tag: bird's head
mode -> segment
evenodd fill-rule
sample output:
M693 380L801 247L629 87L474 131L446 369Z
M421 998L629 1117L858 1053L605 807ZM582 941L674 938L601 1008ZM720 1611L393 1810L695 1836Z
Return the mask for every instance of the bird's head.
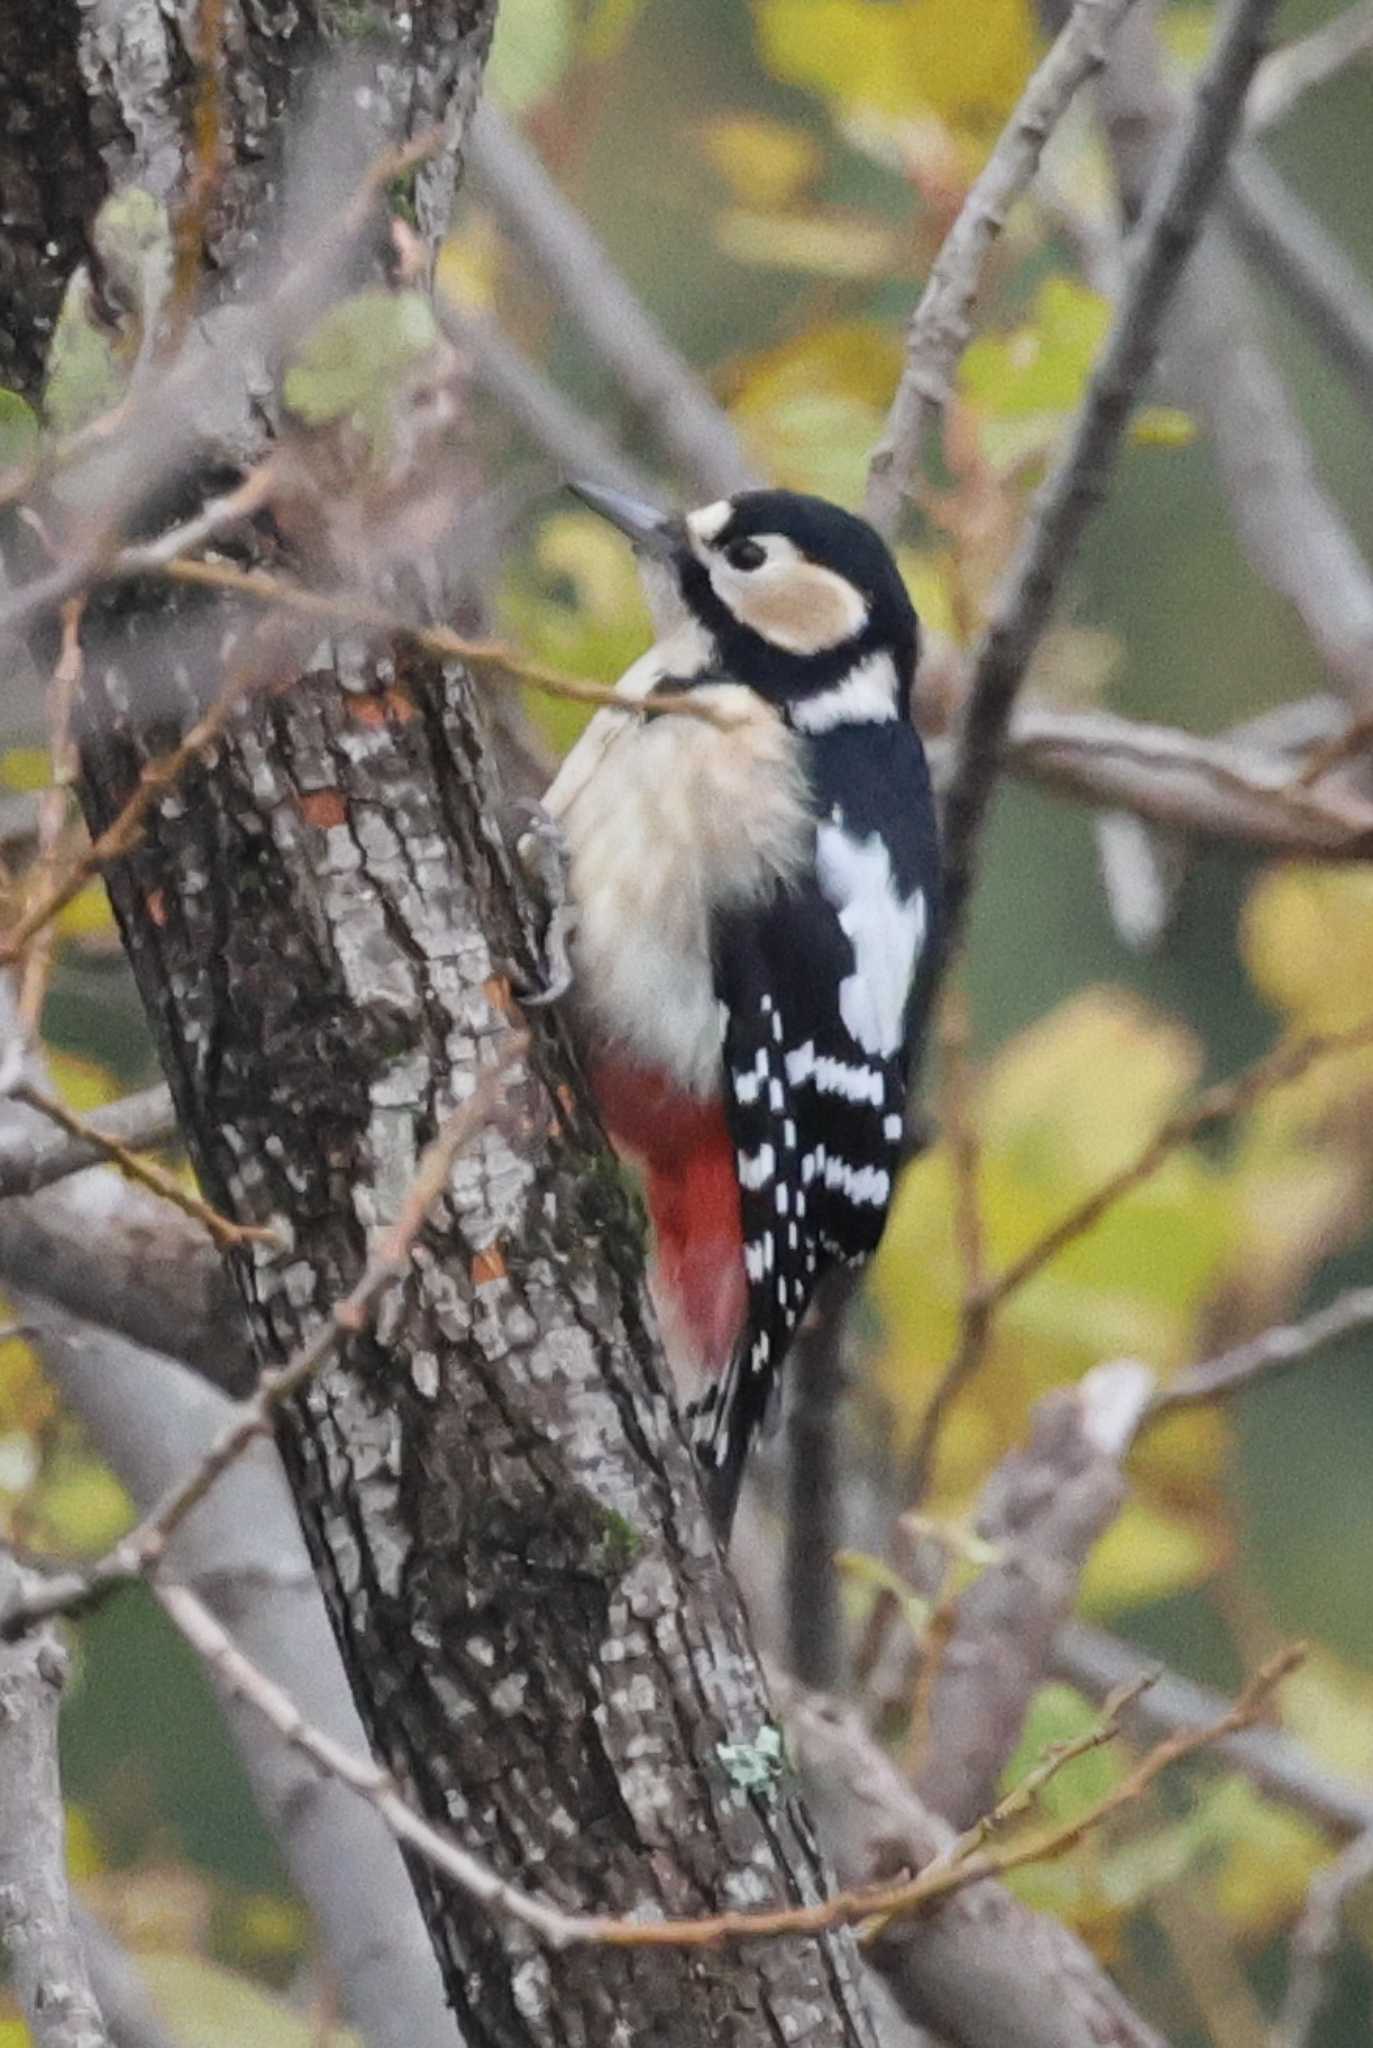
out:
M681 603L712 645L714 670L751 686L805 729L822 730L846 716L906 718L918 648L917 618L891 552L867 522L819 497L779 490L747 490L683 515L666 514L615 490L577 483L577 495L626 533L642 555L669 572Z

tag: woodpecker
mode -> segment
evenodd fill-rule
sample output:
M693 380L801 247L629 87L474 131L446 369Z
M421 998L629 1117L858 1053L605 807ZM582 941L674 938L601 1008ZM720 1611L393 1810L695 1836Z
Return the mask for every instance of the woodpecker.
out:
M654 1293L716 1525L727 1536L747 1453L794 1333L827 1270L866 1261L881 1239L902 1148L905 1100L936 931L939 862L934 809L923 748L909 717L919 626L897 567L882 540L864 521L815 496L752 489L679 517L612 490L579 483L572 488L634 543L659 638L615 686L627 704L684 691L713 718L600 710L567 757L544 800L564 839L574 928L572 999L594 1091L612 1140L641 1168L655 1238Z

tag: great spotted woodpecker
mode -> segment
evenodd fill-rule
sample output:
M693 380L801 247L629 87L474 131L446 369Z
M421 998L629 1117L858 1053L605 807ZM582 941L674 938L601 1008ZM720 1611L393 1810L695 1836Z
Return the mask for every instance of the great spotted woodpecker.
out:
M889 550L865 522L816 497L756 489L675 518L609 490L579 484L579 496L622 529L636 547L660 636L616 686L626 700L687 690L719 720L599 711L567 758L544 800L565 837L573 917L573 998L600 1108L616 1145L642 1167L656 1242L655 1295L717 1524L727 1533L747 1452L791 1339L823 1275L834 1263L861 1264L880 1242L902 1146L904 1106L937 910L938 850L927 763L909 714L919 626Z

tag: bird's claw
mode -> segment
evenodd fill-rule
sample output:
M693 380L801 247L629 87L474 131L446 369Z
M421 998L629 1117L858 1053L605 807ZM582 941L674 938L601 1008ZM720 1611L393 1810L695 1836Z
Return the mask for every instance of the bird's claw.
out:
M516 992L524 1007L542 1007L556 1002L568 992L573 980L570 946L577 916L568 890L568 849L561 827L541 803L524 799L512 807L517 828L515 847L517 858L547 907L548 914L542 937L542 982L522 986L522 977L514 977Z

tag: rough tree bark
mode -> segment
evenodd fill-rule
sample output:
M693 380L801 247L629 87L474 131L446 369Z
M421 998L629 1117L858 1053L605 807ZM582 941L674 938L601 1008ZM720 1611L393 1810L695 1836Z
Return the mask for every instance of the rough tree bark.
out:
M556 1027L543 1026L510 1116L467 1154L375 1336L352 1341L282 1422L282 1445L313 1554L371 1740L415 1798L502 1871L570 1905L653 1916L817 1895L824 1872L789 1784L747 1793L730 1780L719 1746L751 1743L770 1714L736 1600L708 1533L642 1316L637 1227ZM342 642L278 666L273 690L257 694L107 879L197 1169L212 1200L240 1221L273 1224L290 1246L242 1260L237 1273L259 1358L278 1362L358 1274L371 1230L392 1215L419 1147L509 1026L506 967L530 958L519 886L490 820L496 799L478 711L465 675L402 651ZM7 374L32 392L61 284L104 191L132 179L171 195L194 84L186 9L135 0L11 0L0 36L0 85L35 116L6 129L0 176L26 209L4 284L12 299ZM540 1951L415 1870L461 2033L469 2043L868 2041L849 1938L713 1953ZM233 157L211 217L210 259L222 296L259 242L263 200L278 193L286 128L324 49L388 17L395 45L366 44L363 61L400 134L450 113L447 144L419 176L415 210L425 232L444 220L490 27L491 0L415 0L365 8L305 0L280 10L229 0L227 102ZM208 657L242 621L217 603L188 606L136 585L87 614L82 801L97 830L223 678Z

